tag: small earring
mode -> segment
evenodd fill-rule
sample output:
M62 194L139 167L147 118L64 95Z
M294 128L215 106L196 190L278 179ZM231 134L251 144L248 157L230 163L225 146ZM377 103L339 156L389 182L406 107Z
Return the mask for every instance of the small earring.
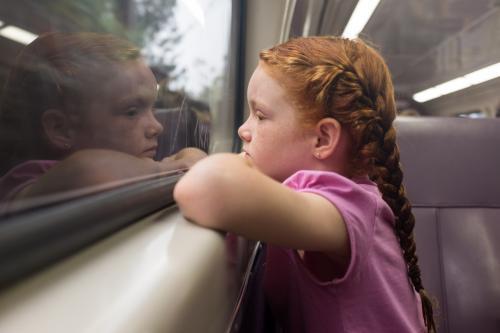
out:
M321 154L318 152L316 155L316 156L319 160L321 158Z

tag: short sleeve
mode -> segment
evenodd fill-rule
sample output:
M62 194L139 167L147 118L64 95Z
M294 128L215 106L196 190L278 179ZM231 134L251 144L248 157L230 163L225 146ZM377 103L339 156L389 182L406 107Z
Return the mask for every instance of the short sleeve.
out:
M57 161L51 160L30 160L16 166L4 175L0 180L0 201L8 201L12 199L21 191L28 186L36 181L40 176L44 174L57 163Z
M314 193L322 196L331 202L338 210L345 222L349 238L351 252L351 256L347 271L344 277L333 281L340 284L343 280L356 278L356 274L359 274L369 253L372 242L377 211L377 201L378 191L375 184L369 181L359 184L334 172L314 171L303 170L296 173L282 183L290 188L299 192L303 192Z

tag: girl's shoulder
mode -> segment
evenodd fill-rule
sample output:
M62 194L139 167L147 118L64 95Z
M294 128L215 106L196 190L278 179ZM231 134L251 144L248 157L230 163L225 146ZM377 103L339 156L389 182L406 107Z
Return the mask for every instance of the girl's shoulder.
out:
M16 196L22 189L31 184L44 174L59 161L54 160L29 160L15 166L0 178L0 201L8 200Z
M348 228L355 226L362 229L364 237L370 235L378 218L391 224L393 223L393 215L389 207L382 197L376 184L367 177L360 177L352 179L343 176L337 173L328 171L306 170L300 170L284 181L283 184L296 192L311 193L322 196L335 206Z

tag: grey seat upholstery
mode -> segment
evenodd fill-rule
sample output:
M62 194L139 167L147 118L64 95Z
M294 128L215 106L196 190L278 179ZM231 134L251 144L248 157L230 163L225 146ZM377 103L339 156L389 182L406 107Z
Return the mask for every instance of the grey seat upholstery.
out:
M207 152L209 147L209 134L210 126L209 122L200 121L188 102L186 102L183 107L171 109L157 109L156 118L162 125L164 129L158 138L158 150L155 159L159 160L176 153L180 150L187 147L195 147Z
M500 119L424 118L409 118L401 117L396 120L401 157L408 196L413 206L416 219L415 235L424 285L439 300L438 319L438 332L500 332Z

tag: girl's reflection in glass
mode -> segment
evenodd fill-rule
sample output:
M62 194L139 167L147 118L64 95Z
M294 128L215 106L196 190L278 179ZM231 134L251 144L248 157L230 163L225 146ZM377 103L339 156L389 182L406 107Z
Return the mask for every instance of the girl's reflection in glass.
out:
M2 155L0 164L0 200L5 201L36 196L158 172L188 167L206 154L192 147L159 161L153 161L158 145L158 136L164 129L154 116L154 104L157 96L157 84L153 74L141 57L139 49L129 42L111 35L91 33L51 33L40 36L22 51L9 75L0 104L0 150Z

